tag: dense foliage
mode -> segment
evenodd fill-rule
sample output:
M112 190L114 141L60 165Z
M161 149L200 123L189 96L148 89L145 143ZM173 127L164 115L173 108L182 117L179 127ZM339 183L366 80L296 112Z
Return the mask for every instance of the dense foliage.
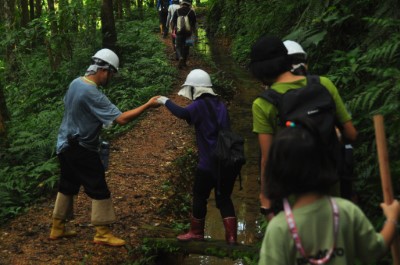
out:
M309 56L309 67L312 73L328 76L337 86L349 109L352 113L354 122L360 134L358 141L354 144L356 159L357 189L363 208L368 215L382 217L381 211L378 206L382 200L373 126L372 115L379 113L384 114L395 194L400 191L399 182L400 143L398 135L399 127L399 101L400 77L399 42L400 36L399 1L354 1L344 0L324 1L316 0L310 1L236 0L213 0L210 4L208 27L211 35L232 37L232 55L245 66L248 62L249 50L256 39L265 34L270 34L297 41L302 44Z
M68 37L73 48L68 56L61 61L56 72L50 68L46 46L31 47L30 38L35 34L39 22L41 28L47 26L48 21L34 21L29 28L15 31L14 35L21 43L15 53L17 59L13 69L2 69L7 79L4 89L11 120L7 123L7 134L9 142L0 162L0 219L4 220L17 214L38 197L53 193L58 177L58 164L55 155L55 145L58 129L62 118L63 106L62 98L70 82L79 75L83 75L90 62L90 58L96 50L100 49L101 42L98 32L93 34L83 29ZM119 36L117 45L121 62L121 70L118 76L114 78L109 88L103 88L106 95L123 111L139 106L152 96L157 94L166 93L171 86L175 69L169 67L164 50L163 45L154 33L157 29L156 15L153 10L148 10L148 17L130 21L118 21L117 26ZM107 139L130 128L129 126L116 126L102 134L102 138ZM6 38L3 43L13 41ZM89 41L88 36L95 38Z

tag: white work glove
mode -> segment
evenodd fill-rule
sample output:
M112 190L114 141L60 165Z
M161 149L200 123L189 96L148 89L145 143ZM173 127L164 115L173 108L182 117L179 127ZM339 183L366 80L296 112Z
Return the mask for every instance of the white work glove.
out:
M159 96L161 97L157 98L157 102L161 104L165 105L166 101L170 99L169 98L164 96Z

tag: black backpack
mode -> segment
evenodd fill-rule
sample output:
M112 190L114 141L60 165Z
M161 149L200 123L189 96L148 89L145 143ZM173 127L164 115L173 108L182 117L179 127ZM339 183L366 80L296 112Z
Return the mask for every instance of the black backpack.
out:
M221 128L218 122L216 114L207 98L204 98L204 102L206 103L208 110L212 118L218 127L218 131L217 144L212 154L212 157L216 166L215 171L217 178L217 186L218 184L217 192L219 192L220 178L221 180L220 172L223 171L233 172L235 174L239 176L240 186L240 190L242 189L241 180L241 168L246 162L244 151L244 138L234 132L229 128Z
M278 113L278 126L282 127L286 126L286 122L300 118L301 119L311 119L317 126L323 139L328 147L334 163L335 163L339 176L344 176L344 159L342 154L343 146L339 141L336 135L335 126L340 126L336 118L336 105L331 95L325 86L320 83L320 77L318 76L309 75L307 78L307 85L301 88L289 90L283 94L278 93L273 89L266 89L260 96L276 106Z

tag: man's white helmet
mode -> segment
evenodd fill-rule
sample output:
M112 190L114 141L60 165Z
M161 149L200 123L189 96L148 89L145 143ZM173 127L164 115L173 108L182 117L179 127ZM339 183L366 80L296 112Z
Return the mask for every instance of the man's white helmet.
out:
M116 72L117 70L118 72L119 64L119 59L117 55L111 50L106 48L104 48L100 50L91 58L94 60L98 59L108 64L114 68Z
M305 58L307 55L305 51L304 51L300 44L294 41L288 40L287 40L283 42L285 46L288 51L288 55L299 54L303 54Z
M212 87L211 79L208 73L203 70L199 69L193 69L188 75L185 82L182 86L204 87Z

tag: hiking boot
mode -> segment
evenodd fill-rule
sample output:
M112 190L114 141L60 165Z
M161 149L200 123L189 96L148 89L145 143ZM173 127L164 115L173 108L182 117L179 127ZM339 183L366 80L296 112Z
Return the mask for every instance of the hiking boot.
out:
M96 234L93 241L96 244L100 244L112 246L121 246L125 245L125 240L121 239L117 237L112 234L110 229L106 226L95 226L96 230Z
M204 240L204 233L205 219L197 219L193 217L191 219L191 226L189 232L184 234L178 235L177 238L180 241L185 241L196 240L201 241L199 240Z
M225 238L226 242L230 245L234 245L237 244L237 218L235 217L227 217L223 219L223 221L225 229Z
M71 230L67 230L65 226L65 220L54 218L53 221L53 223L49 239L54 240L55 240L67 237L73 237L77 235L76 231Z

